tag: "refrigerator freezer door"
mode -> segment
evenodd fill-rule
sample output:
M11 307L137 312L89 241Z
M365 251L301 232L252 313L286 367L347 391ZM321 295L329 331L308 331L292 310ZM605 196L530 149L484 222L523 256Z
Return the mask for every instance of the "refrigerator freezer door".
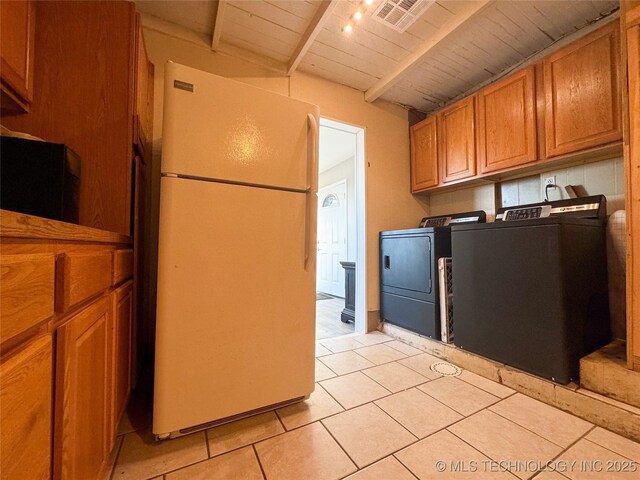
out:
M305 231L306 194L186 179L162 177L161 185L160 228L153 432L161 435L309 394L314 390L315 295L315 257L313 248L305 270L305 242L315 242L315 229L310 236Z
M308 188L310 175L308 147L314 143L307 119L309 113L318 120L318 107L239 82L173 63L166 63L165 71L162 172L301 190Z

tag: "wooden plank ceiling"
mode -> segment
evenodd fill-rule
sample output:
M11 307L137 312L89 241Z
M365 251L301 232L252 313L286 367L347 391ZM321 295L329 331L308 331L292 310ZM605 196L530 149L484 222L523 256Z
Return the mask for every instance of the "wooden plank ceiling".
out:
M362 2L358 0L271 0L222 0L218 2L194 1L136 1L139 10L215 38L213 49L263 63L286 74L298 69L363 91L368 102L380 98L428 113L549 46L559 39L580 29L616 9L619 2L607 0L520 0L516 1L474 0L438 0L431 3L418 20L402 34L370 17L383 0L375 0L350 34L342 33L342 27Z

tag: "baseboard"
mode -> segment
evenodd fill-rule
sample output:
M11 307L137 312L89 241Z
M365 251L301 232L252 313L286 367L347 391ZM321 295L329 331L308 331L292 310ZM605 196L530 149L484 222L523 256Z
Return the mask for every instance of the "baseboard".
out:
M374 311L367 311L367 319L366 332L370 332L380 330L381 323L380 310Z

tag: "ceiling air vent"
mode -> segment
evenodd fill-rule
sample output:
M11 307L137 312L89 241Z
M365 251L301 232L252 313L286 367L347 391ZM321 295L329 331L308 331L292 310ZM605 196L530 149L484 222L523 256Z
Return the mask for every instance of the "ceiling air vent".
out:
M373 14L373 18L380 22L397 31L402 32L406 31L435 0L384 0Z

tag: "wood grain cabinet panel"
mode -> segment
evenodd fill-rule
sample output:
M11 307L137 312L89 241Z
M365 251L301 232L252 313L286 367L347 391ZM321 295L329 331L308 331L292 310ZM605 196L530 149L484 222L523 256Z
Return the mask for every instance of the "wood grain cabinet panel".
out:
M129 278L133 275L133 271L134 267L133 260L134 253L133 249L120 249L113 252L113 261L112 284L116 285Z
M536 161L537 153L535 86L535 66L530 66L482 90L478 95L478 158L480 173L490 173Z
M112 252L91 252L89 253L66 253L58 256L56 272L56 311L62 312L79 303L86 300L110 287L112 282Z
M96 479L110 450L111 440L111 398L109 377L110 367L109 336L111 305L108 297L102 297L80 312L59 328L57 332L54 457L54 479Z
M136 15L136 43L135 96L135 122L134 141L144 159L148 161L151 154L150 150L151 148L150 143L153 136L153 109L154 87L154 65L148 60L141 22L139 15Z
M2 25L0 32L0 79L2 94L2 108L9 110L27 111L32 100L35 33L35 10L33 1L3 0L0 4L0 21Z
M133 316L133 282L129 281L111 294L112 302L112 376L112 410L113 416L111 425L114 433L127 404L132 385L131 370L132 366Z
M548 157L569 153L621 140L622 136L621 119L621 101L619 77L620 67L620 42L619 23L615 21L550 55L543 60L544 76L546 145Z
M28 114L4 116L1 124L15 131L26 132L55 143L64 143L81 157L82 163L79 193L79 224L128 235L131 227L133 134L134 113L135 7L134 2L118 1L36 1L37 27L35 34L35 52L33 101Z
M23 349L4 361L0 366L0 404L3 412L0 418L0 480L26 479L41 480L49 479L51 475L52 369L52 337L48 335L34 340Z
M412 192L417 192L438 185L439 181L438 176L437 137L437 127L436 116L432 116L412 126L410 130L411 150L411 186Z
M627 249L627 360L628 367L640 372L640 297L637 293L640 289L640 257L637 253L640 248L640 4L629 10L624 14L627 52L627 72L629 91L628 101L629 115L629 128L628 147L625 153L625 161L627 165L625 173L626 181Z
M52 316L54 312L54 301L55 259L53 254L25 254L23 255L1 255L0 260L1 279L0 300L0 344L13 337L25 331Z
M471 96L456 103L438 113L438 155L442 176L442 181L446 183L471 177L476 174L475 117L474 119L475 96Z

